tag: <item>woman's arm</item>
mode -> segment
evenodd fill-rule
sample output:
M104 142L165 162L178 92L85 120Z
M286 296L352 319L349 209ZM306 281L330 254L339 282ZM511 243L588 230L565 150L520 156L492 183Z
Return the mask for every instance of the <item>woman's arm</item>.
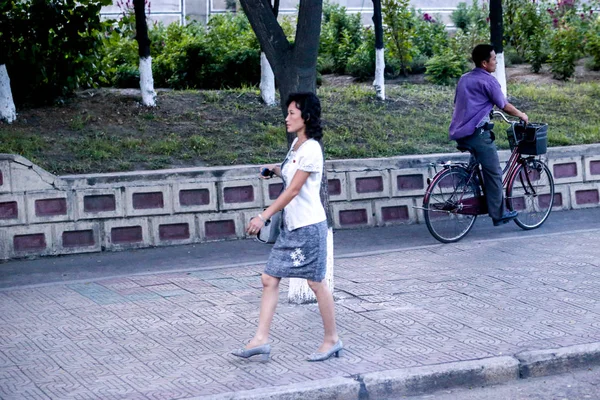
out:
M281 210L290 203L292 199L296 197L300 191L302 187L307 180L311 172L301 171L303 170L297 170L290 184L279 196L272 205L268 207L265 211L261 213L264 219L268 219L274 214L280 210Z
M271 205L264 211L260 215L262 219L258 216L251 220L247 228L247 232L253 234L258 232L264 225L264 221L270 219L274 214L282 209L291 202L291 200L297 196L300 190L310 175L310 172L299 170L297 170L290 184L279 196L272 205Z

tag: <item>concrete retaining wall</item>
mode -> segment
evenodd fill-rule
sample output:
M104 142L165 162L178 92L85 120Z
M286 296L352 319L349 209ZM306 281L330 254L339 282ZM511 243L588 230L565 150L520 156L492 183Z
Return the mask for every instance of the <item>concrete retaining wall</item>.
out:
M0 154L0 260L31 256L65 254L184 244L246 237L244 230L247 221L273 202L282 188L280 179L259 180L256 166L193 168L120 173L64 176L58 177L47 172L20 156ZM413 206L420 206L428 179L433 173L430 163L467 160L467 154L452 153L421 156L405 156L380 159L336 160L327 163L331 205L336 229L419 223L423 221L422 212ZM556 184L555 211L600 206L600 144L549 149L548 164L554 175ZM500 157L505 163L509 153L503 150Z

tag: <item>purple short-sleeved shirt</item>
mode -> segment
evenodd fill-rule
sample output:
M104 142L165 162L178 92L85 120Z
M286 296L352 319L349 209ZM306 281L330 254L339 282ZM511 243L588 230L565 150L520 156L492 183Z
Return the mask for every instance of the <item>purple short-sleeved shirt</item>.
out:
M452 140L463 138L473 134L476 128L492 110L494 105L501 109L506 106L507 101L496 78L482 68L476 68L461 77L457 85L454 102L455 107L451 123L449 129L449 138Z

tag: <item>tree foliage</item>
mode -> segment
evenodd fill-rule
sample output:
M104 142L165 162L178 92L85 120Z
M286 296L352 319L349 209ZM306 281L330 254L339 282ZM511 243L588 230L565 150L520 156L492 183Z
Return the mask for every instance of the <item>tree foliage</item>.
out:
M405 75L410 69L410 63L414 57L413 43L411 39L414 35L415 30L409 0L382 0L382 6L385 11L383 18L389 43L390 52L390 57L396 59L399 64L400 72Z
M81 0L77 1L47 0L3 0L0 15L0 40L11 82L13 96L16 104L30 103L35 104L47 103L70 94L77 88L93 86L102 80L103 74L100 64L102 45L102 36L109 24L100 20L100 10L102 6L111 4L111 0Z

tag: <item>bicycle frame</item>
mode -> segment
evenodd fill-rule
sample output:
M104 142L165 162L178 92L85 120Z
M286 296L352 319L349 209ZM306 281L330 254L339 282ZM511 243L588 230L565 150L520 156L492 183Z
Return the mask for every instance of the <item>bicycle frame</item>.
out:
M465 168L469 175L467 181L467 185L473 181L476 175L478 179L477 184L480 188L481 192L480 196L463 200L464 192L460 194L458 201L459 205L455 211L457 214L472 215L484 215L488 213L487 206L487 202L485 198L485 188L481 171L478 163L472 164L461 163L451 164L442 164L443 169L438 172L434 165L435 176L430 181L428 187L432 187L437 181L445 170L458 167ZM509 182L512 181L520 166L533 157L523 158L516 147L512 152L510 157L506 165L503 169L503 188L506 189ZM525 175L527 185L523 180L523 176L520 177L524 187L530 189L531 193L535 195L535 189L528 175Z
M457 210L448 210L448 212L455 212L459 214L472 215L479 215L487 213L487 204L484 200L484 195L463 200L464 191L457 200ZM456 168L463 168L470 174L467 180L467 184L473 181L474 177L477 176L478 181L477 185L483 190L481 185L482 179L481 171L478 167L476 163L460 163L452 164L448 163L442 165L443 169L437 173L437 168L435 168L435 164L432 165L437 174L429 181L428 188L433 187L441 177L443 172L449 169ZM426 192L426 196L428 196L429 192ZM443 210L435 210L438 211L445 211Z

